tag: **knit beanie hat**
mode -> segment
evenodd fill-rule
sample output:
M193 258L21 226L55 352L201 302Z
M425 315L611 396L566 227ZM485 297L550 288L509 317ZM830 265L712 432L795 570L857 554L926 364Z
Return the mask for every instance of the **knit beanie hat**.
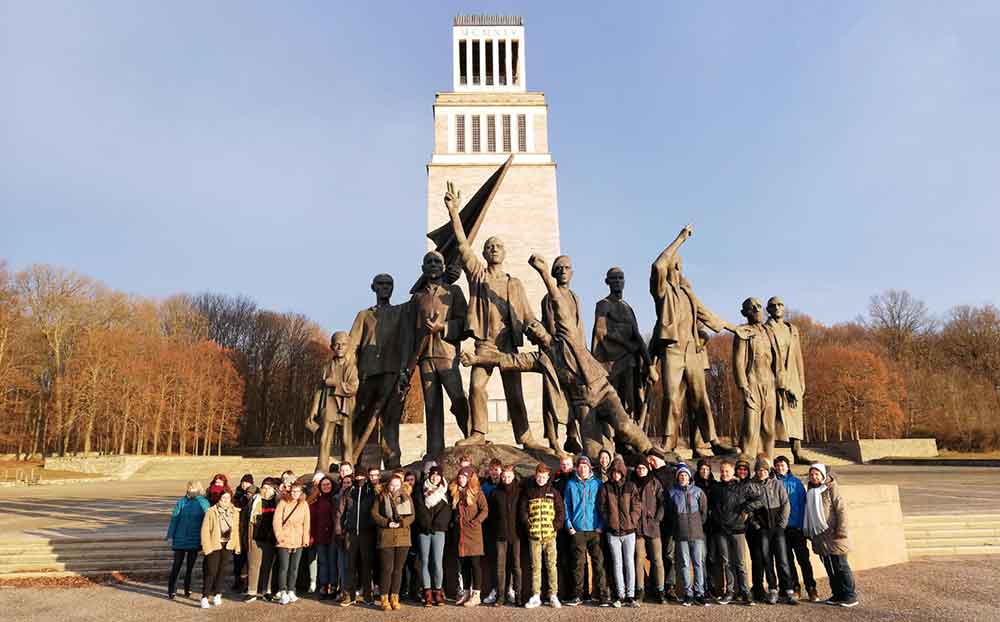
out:
M442 468L435 463L427 469L427 477L428 477L434 474L442 475Z
M585 455L580 455L577 459L575 463L578 466L583 463L587 464L588 466L592 466L592 464L589 458Z
M814 470L818 471L821 475L824 482L827 477L827 466L821 463L816 463L811 465L809 469L810 471Z
M690 468L684 463L680 463L676 468L675 479L682 473L686 473L689 478L689 482L692 475Z
M754 470L755 472L761 469L770 470L771 466L770 462L765 455L760 455L756 460L754 466Z

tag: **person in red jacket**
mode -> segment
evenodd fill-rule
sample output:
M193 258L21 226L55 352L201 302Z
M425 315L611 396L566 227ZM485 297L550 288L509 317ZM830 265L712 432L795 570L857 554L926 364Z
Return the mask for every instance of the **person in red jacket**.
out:
M334 491L335 487L331 478L324 476L311 492L308 498L310 513L310 534L312 545L307 549L310 577L310 592L318 591L320 601L332 598L339 578L336 545L333 540L334 524Z

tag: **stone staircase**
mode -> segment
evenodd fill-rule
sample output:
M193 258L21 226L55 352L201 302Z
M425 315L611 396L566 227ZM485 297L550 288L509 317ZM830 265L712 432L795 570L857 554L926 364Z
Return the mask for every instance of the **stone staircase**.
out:
M141 535L100 539L52 538L38 538L18 540L6 540L0 543L0 583L36 579L53 579L75 577L83 577L97 580L120 575L152 577L168 576L171 566L173 553L163 538L151 535L145 536ZM195 566L195 574L200 577L201 565L200 560Z
M151 458L130 476L129 480L197 480L207 487L209 478L215 473L225 473L234 487L244 473L252 473L258 482L265 476L277 476L286 469L291 469L298 475L312 474L317 458L308 457L244 458L240 456L212 456L210 457L185 457Z
M961 555L985 555L1000 554L1000 514L957 514L953 515L924 515L904 516L904 530L909 558Z

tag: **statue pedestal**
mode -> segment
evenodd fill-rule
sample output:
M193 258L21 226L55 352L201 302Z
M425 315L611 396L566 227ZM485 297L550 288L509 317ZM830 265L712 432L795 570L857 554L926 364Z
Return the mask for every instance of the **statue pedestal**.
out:
M434 459L442 468L446 480L452 481L459 470L459 463L462 456L468 456L473 466L480 475L484 472L490 461L495 458L506 464L513 464L519 477L532 477L538 462L544 462L555 472L558 467L558 457L550 453L533 450L524 450L518 447L504 444L485 443L480 445L449 447ZM424 461L419 460L403 467L416 473L422 472Z

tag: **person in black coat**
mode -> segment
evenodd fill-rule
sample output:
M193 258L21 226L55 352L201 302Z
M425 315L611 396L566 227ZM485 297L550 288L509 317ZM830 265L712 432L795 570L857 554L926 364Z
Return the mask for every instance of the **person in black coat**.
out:
M520 594L522 582L522 575L520 559L520 535L517 524L520 489L513 465L505 465L500 480L489 499L489 519L493 526L493 533L496 539L496 562L494 566L494 584L496 591L496 606L503 606L505 599L516 605L520 605Z
M744 551L747 546L745 536L748 518L755 510L763 505L759 489L747 480L741 481L735 477L733 463L724 460L720 468L720 480L712 485L708 495L709 511L709 531L715 541L715 550L718 560L722 567L725 584L724 590L718 599L721 604L728 604L737 593L746 605L753 605L746 574L746 563ZM716 586L721 590L723 586Z

